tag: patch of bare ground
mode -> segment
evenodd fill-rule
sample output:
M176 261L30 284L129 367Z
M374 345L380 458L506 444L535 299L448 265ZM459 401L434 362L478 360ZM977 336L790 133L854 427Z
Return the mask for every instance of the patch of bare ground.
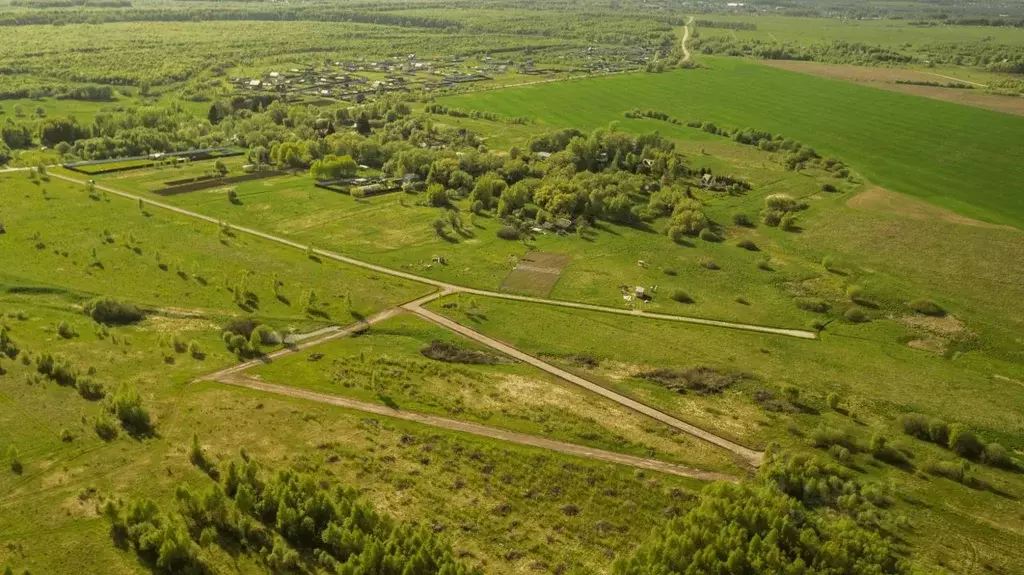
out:
M921 337L910 341L906 344L912 348L943 355L948 350L949 344L952 339L970 334L963 322L951 315L940 317L914 315L899 318L899 322L906 326L916 330L920 333Z
M956 224L988 228L1015 229L1009 226L988 223L966 217L944 208L902 194L896 193L881 187L872 187L861 193L854 196L846 202L849 207L862 211L894 214L917 220L937 221Z
M793 71L870 86L892 91L904 93L1017 115L1024 115L1024 98L987 93L977 89L964 89L894 83L898 80L929 82L937 82L950 81L929 73L912 70L888 68L864 67L859 66L788 60L763 60L762 64L776 68Z

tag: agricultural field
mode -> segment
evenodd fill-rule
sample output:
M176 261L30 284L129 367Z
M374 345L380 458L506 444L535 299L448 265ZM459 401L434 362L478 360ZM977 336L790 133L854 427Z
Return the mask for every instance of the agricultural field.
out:
M1024 524L1024 265L1024 114L1024 11L1006 5L799 1L780 6L466 0L444 3L170 3L154 0L0 0L0 572L155 574L596 574L821 572L883 575L1021 573Z

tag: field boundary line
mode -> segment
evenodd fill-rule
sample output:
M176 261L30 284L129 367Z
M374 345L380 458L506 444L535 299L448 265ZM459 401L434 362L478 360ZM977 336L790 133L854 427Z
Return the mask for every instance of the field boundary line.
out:
M657 409L618 393L546 362L522 351L513 346L499 341L422 307L414 302L402 307L424 319L441 326L516 359L540 369L563 380L576 385L615 402L629 409L663 423L692 436L710 443L733 453L755 468L760 466L764 453L748 448L696 426L682 421Z
M735 322L621 309L590 304L516 295L456 285L357 259L334 252L317 248L251 228L235 225L229 222L117 189L97 183L96 188L118 196L138 201L176 213L218 225L225 224L230 226L232 230L305 251L310 250L312 254L383 274L433 286L447 293L466 293L483 296L601 312L622 314L648 318L727 328L814 340L819 338L815 332L800 329L780 328ZM86 185L85 181L55 173L54 177L75 184Z
M738 482L738 477L724 473L701 470L672 463L604 450L517 432L494 428L470 422L460 421L432 415L403 411L386 406L318 392L264 382L245 375L233 375L214 380L219 383L279 395L292 397L402 420L520 445L548 450L586 459L613 463L705 481L721 481Z

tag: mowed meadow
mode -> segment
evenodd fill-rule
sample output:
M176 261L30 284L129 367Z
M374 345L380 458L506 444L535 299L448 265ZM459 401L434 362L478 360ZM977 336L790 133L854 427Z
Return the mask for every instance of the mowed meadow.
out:
M1024 228L1024 196L1021 192L1024 174L1024 118L777 69L738 59L700 58L703 68L654 74L628 74L522 87L443 98L444 105L536 118L539 124L588 130L607 126L614 121L624 122L624 112L634 108L657 109L685 122L695 120L715 122L719 126L767 130L806 143L823 155L833 155L846 162L873 183L926 200L972 218ZM678 128L665 124L665 132L677 133Z

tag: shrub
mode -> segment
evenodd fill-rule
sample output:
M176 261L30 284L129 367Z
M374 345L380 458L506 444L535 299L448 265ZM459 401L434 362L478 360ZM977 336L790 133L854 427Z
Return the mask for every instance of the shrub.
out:
M856 301L862 299L864 294L864 290L861 286L851 285L847 287L846 292L847 297L852 301Z
M830 307L828 303L819 298L797 298L795 301L796 305L801 309L817 313L826 313Z
M716 243L722 239L709 228L703 228L699 233L699 238L704 241Z
M494 364L499 363L501 358L498 356L487 352L463 348L455 344L438 340L434 340L420 349L420 353L426 357L439 361L451 363L478 364Z
M62 321L58 324L57 331L60 336L65 339L72 339L78 335L77 331L66 321Z
M236 205L241 205L241 201L235 188L230 188L227 193L228 198L230 203Z
M766 209L781 212L791 212L806 209L807 205L798 201L786 194L772 194L765 198Z
M776 227L780 225L784 213L776 210L766 210L763 214L763 223L770 227Z
M685 304L690 304L694 303L693 298L686 292L682 290L675 290L670 296L674 301Z
M8 447L6 454L10 467L11 471L16 474L21 474L23 470L23 465L20 459L18 451L15 446L12 445Z
M988 443L984 449L984 461L988 464L996 467L1007 468L1012 468L1013 464L1012 460L1007 450L1001 445L997 443Z
M759 251L758 246L752 241L748 239L741 239L737 244L737 246L746 250L751 251Z
M790 213L787 213L781 217L779 223L779 227L785 231L792 231L797 228L796 221L796 216Z
M259 325L257 321L251 318L236 318L227 323L224 328L225 333L223 336L226 342L230 338L230 334L235 334L243 336L247 340L250 338L252 333Z
M519 239L520 235L518 231L514 227L505 225L500 228L495 232L498 238L505 240L514 241Z
M933 442L942 445L948 445L949 437L949 427L947 423L937 419L932 419L928 425L928 438Z
M822 186L822 190L825 192L833 193L838 191L838 189L832 184L827 183Z
M925 299L917 299L910 302L910 306L912 310L920 314L938 317L944 316L946 314L945 310L933 301Z
M733 215L733 221L735 225L743 227L754 227L754 224L752 220L747 214L743 213L737 213Z
M782 387L782 391L786 398L791 404L795 404L799 398L800 390L796 386L790 385L786 385Z
M701 257L698 261L699 265L709 270L719 270L720 268L716 261L712 258L708 257Z
M852 323L860 323L867 322L869 319L866 313L861 308L853 307L846 310L843 315L846 320Z
M74 434L70 430L66 428L62 428L60 432L59 436L62 442L67 443L73 442L75 438Z
M202 349L199 343L195 340L191 340L188 345L188 351L191 357L198 360L201 360L205 358L205 354Z
M677 271L673 268L664 268L663 271L664 275L671 276L675 276L677 275Z
M830 448L836 445L847 448L850 452L857 452L859 449L853 436L849 432L831 427L820 427L811 433L810 440L812 446L818 448Z
M103 440L109 442L116 438L119 432L116 423L110 418L106 416L100 416L94 423L94 429L99 437Z
M833 410L836 410L839 404L839 396L835 393L829 393L826 400L828 407Z
M102 399L105 395L105 391L103 385L89 376L83 376L78 378L75 385L80 395L87 400L97 400Z
M974 433L966 429L960 424L954 424L950 430L948 446L953 451L962 457L969 459L978 459L984 452L985 446Z
M140 436L150 435L154 429L148 411L142 406L141 397L135 388L124 385L118 389L115 395L109 398L107 408L121 423L123 428L131 435Z
M966 463L962 462L942 461L933 461L926 462L924 466L925 471L932 475L944 477L960 483L965 483L968 479Z
M899 422L905 434L927 441L930 440L929 433L929 428L930 420L925 415L914 413L910 413L899 416Z
M98 322L106 324L131 324L140 321L144 318L143 312L137 307L130 303L120 301L113 298L98 298L89 302L85 307L85 313Z
M775 270L771 267L770 260L766 259L761 259L757 265L758 269L765 271L769 271L770 272Z

